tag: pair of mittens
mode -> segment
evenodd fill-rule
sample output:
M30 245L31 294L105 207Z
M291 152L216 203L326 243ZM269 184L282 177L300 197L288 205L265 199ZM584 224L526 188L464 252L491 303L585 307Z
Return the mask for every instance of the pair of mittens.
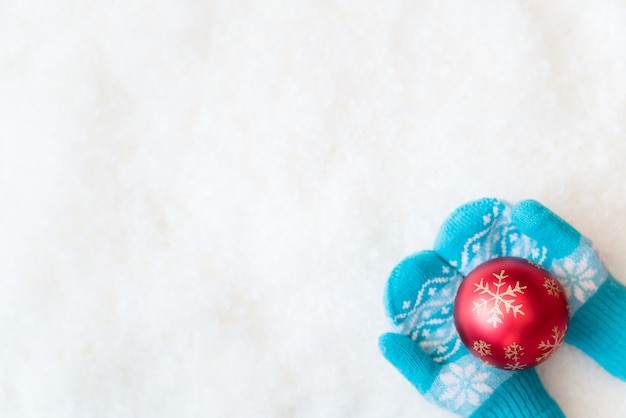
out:
M626 334L623 329L626 318L626 288L612 277L593 248L590 241L558 216L536 201L525 200L512 207L496 199L485 198L462 206L453 212L443 224L435 241L433 250L423 251L405 259L391 271L385 293L386 312L398 329L382 336L379 342L382 353L426 398L444 408L464 416L485 417L564 417L560 408L544 389L534 369L513 372L493 368L483 364L467 351L459 339L453 320L453 304L457 289L466 274L484 262L497 257L512 256L525 258L542 265L561 281L568 299L571 316L566 342L580 348L611 373L626 381Z

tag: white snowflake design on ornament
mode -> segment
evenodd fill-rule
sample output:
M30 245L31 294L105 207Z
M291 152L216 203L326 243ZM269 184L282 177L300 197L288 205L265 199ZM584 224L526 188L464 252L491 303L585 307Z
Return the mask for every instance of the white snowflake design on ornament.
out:
M513 371L524 370L527 366L527 365L519 363L517 360L515 363L508 363L503 367L507 370Z
M552 296L558 299L560 298L561 290L560 288L554 279L544 277L544 282L543 287L547 289L547 291L548 295Z
M515 318L518 314L525 315L522 309L523 304L515 304L518 294L524 294L524 290L528 286L520 286L519 281L515 281L515 288L510 285L504 290L502 288L507 285L506 280L508 277L503 269L500 274L492 273L498 282L494 284L495 289L492 290L489 283L486 283L482 277L479 283L475 283L474 293L479 292L479 294L488 296L488 298L481 298L479 302L474 301L472 311L475 311L479 315L486 310L488 315L487 321L496 329L499 324L503 323L502 319L506 313L512 312ZM504 307L504 312L501 308Z
M513 361L513 363L507 363L504 367L505 369L514 371L517 370L522 370L526 368L526 365L519 362L520 357L523 355L524 347L520 345L515 342L504 348L505 354L504 353L505 358Z
M529 264L537 268L538 269L542 269L543 267L542 265L534 261L530 260L526 260L528 264Z
M544 351L540 356L536 358L536 362L540 362L551 356L563 343L567 330L567 325L561 331L557 325L552 328L552 334L551 339L546 340L539 343L538 348Z
M483 340L478 340L473 342L473 349L482 356L489 356L492 354L490 349L492 345L488 343Z
M513 342L513 343L506 347L504 347L505 354L505 358L510 359L514 361L518 361L523 353L524 349L524 347L519 345L515 342Z

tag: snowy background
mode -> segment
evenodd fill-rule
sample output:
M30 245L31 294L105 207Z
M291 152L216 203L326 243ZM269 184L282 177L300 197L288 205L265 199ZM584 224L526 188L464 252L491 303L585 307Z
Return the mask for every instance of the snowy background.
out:
M618 1L232 1L4 1L0 11L0 417L13 417L450 417L455 416L427 403L378 353L377 337L387 329L381 299L388 273L405 255L430 247L441 222L457 205L484 196L496 196L514 203L526 197L540 200L593 239L615 276L626 284L626 140L626 3ZM565 347L538 370L546 386L569 417L622 417L626 409L626 384L612 377L575 348Z

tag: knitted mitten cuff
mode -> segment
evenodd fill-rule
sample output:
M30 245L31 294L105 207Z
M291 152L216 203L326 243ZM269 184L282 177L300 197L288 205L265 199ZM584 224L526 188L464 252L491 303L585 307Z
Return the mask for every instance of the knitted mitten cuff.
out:
M610 275L607 279L587 302L577 310L570 322L569 330L566 337L566 342L580 349L591 357L609 372L622 380L626 380L626 332L624 328L626 321L626 288Z
M566 418L557 404L544 389L538 376L534 368L529 370L519 371L501 385L475 413L471 415L471 418L499 418L503 417L520 418Z

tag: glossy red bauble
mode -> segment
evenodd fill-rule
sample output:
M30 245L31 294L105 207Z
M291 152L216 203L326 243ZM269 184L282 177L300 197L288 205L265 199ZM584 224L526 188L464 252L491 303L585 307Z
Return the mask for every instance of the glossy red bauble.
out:
M512 370L519 370L536 366L549 358L562 345L569 322L569 307L563 288L550 272L540 266L525 259L512 257L501 257L481 264L467 275L458 289L454 305L454 319L457 330L462 341L472 354L484 362L495 367Z

